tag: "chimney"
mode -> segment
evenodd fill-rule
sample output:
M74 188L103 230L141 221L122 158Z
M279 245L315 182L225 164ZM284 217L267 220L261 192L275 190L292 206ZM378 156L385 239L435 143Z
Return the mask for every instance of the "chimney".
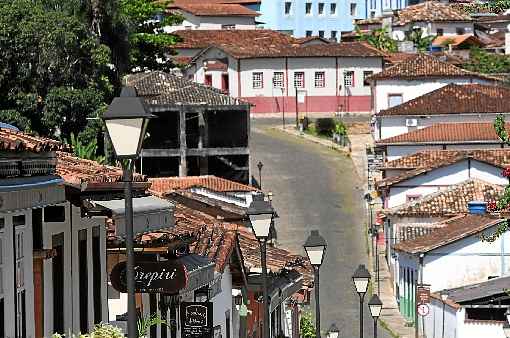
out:
M470 201L472 202L468 202L468 208L469 214L475 214L482 215L487 213L487 203L484 201Z

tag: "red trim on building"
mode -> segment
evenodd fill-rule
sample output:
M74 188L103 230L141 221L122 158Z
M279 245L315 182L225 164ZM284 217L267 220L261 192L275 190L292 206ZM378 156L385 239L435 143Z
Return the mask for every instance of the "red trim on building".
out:
M371 107L371 96L305 96L305 103L298 103L299 113L331 113L339 111L338 98L340 98L340 102L347 102L349 103L343 106L343 111L354 112L369 112ZM281 107L285 106L287 112L296 110L295 96L290 97L285 97L285 103L282 97L243 97L242 99L254 105L251 110L252 113L281 113L277 107Z

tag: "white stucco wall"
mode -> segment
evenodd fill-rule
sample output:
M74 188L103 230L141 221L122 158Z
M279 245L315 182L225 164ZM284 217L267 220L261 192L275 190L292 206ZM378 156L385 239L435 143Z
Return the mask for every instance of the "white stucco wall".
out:
M437 291L486 281L491 276L499 276L508 275L510 260L510 234L506 233L493 242L483 242L479 239L480 234L476 234L437 249L425 254L424 261L424 283L431 285L431 291ZM493 234L497 229L496 225L482 232L486 235Z
M188 29L195 30L217 30L222 29L222 25L235 25L235 29L255 29L255 17L243 16L197 16L185 11L180 10L178 11L184 18L181 24L173 26L165 26L164 30L167 34L179 30L184 30Z
M87 251L92 254L92 228L98 226L100 233L100 252L94 253L100 255L101 271L101 280L105 282L101 286L101 300L107 300L106 249L106 231L104 218L82 218L80 209L65 202L66 214L66 222L44 222L43 244L45 248L52 248L52 236L60 233L64 233L64 297L64 328L75 333L80 333L80 312L79 300L81 290L80 285L78 247L78 231L87 229ZM53 268L51 259L43 261L44 271L44 334L48 337L53 334L53 291L52 276ZM88 313L87 317L89 330L94 327L94 307L93 303L94 295L92 256L88 256L87 263L88 281ZM107 302L102 301L102 321L108 321L108 313Z
M390 187L389 193L385 203L387 203L386 207L395 207L406 203L406 196L425 196L440 190L462 182L470 178L477 178L493 184L504 186L508 183L507 179L500 175L503 169L474 160L465 160L460 162L433 170L424 175L420 175L398 183Z
M465 320L466 314L465 308L456 309L446 304L444 307L444 337L469 338L477 338L484 337L505 338L503 331L502 324L491 321L475 321ZM443 323L443 302L437 299L431 297L430 310L430 315L423 317L425 332L426 337L442 337Z
M277 97L282 96L282 89L273 87L274 72L283 72L285 85L284 95L288 92L288 96L295 96L294 79L294 72L301 71L305 73L305 89L308 96L325 96L346 95L343 77L344 71L354 70L354 86L349 88L349 95L356 96L362 95L367 96L371 94L371 87L363 85L363 71L381 72L382 63L380 58L360 58L338 57L338 75L336 67L336 57L287 58L287 68L285 58L262 58L237 60L227 55L219 49L211 48L197 59L197 67L194 71L194 81L204 83L204 70L202 66L204 60L213 59L227 60L228 66L230 95L236 97L255 97L259 96L266 97ZM325 88L315 88L314 77L316 71L325 71ZM263 88L257 89L252 87L253 72L263 72ZM239 93L239 78L241 82L241 93ZM237 74L240 63L241 74ZM336 89L342 84L341 90Z
M457 28L464 28L464 34L474 35L474 24L471 22L418 22L411 22L413 23L402 26L392 26L392 37L397 40L401 41L405 40L406 33L416 27L421 28L422 32L422 36L437 35L437 29L443 29L443 35L457 35Z

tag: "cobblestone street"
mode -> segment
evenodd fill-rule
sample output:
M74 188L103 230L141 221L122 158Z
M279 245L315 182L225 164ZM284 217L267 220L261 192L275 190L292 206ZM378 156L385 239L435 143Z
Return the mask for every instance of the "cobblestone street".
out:
M264 165L262 172L262 189L274 193L273 203L281 218L277 221L279 246L304 254L302 246L311 229L318 229L329 244L324 264L321 269L321 327L324 334L334 321L340 329L342 337L359 337L359 298L354 292L351 277L358 264L367 262L366 236L363 232L364 212L361 204L363 192L361 183L350 158L336 151L284 133L270 128L272 120L252 120L252 167L256 169L256 163L261 160ZM365 337L372 337L373 323L366 306L365 309ZM390 337L381 328L379 337ZM258 178L258 172L254 171L254 176Z

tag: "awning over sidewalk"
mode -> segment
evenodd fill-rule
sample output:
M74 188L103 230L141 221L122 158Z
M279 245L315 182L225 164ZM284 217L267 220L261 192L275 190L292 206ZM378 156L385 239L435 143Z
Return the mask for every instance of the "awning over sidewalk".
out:
M194 254L190 254L182 257L177 260L183 264L184 264L188 273L188 280L187 287L179 292L182 294L187 293L201 288L207 285L213 281L215 277L214 274L215 267L215 263L206 257Z
M152 196L133 198L133 223L134 233L138 234L175 227L174 213L175 205L167 200ZM115 236L122 237L125 235L125 199L115 199L117 200L97 201L89 201L93 205L89 209L93 214L111 217L113 222L111 230L115 233Z
M148 213L153 213L161 211L170 211L174 209L174 205L167 200L152 196L133 198L133 214ZM111 211L112 217L114 218L117 216L124 216L125 212L125 199L117 199L119 200L99 201L91 201L92 204L100 206Z

